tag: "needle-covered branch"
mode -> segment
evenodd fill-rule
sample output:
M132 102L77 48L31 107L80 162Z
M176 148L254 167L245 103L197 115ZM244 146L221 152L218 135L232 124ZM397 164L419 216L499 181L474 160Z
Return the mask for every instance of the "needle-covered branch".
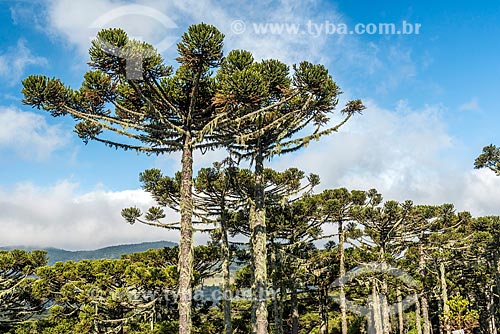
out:
M478 169L483 168L487 168L494 172L500 176L500 148L496 147L496 146L492 144L484 147L482 153L477 157L475 161L474 168Z

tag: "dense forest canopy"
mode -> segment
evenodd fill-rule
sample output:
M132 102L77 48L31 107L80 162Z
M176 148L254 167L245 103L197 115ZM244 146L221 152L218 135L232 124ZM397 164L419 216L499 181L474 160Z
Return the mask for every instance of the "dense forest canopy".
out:
M467 212L457 212L450 203L439 206L417 205L407 202L384 201L376 191L350 191L343 188L328 190L315 194L308 191L300 196L268 207L269 234L267 263L270 269L267 302L270 333L341 333L343 323L339 295L341 286L347 302L345 325L348 333L423 333L427 331L447 333L462 328L467 333L494 333L499 316L497 308L500 271L500 217L471 217ZM177 267L178 246L127 255L117 260L91 260L60 262L47 267L44 252L0 251L0 323L4 333L172 333L178 330L177 290L179 282ZM230 248L229 290L225 294L224 253L220 226L212 232L213 242L194 248L193 333L223 333L225 329L224 302L229 299L231 328L233 333L249 333L251 329L251 298L252 273L249 246L230 242L239 233L248 233L248 221L239 220L247 214L241 207L232 212L227 228ZM328 235L329 225L343 221L345 227L343 231L344 249L339 249L340 231ZM328 241L323 248L318 245L318 240ZM347 274L341 275L341 265Z

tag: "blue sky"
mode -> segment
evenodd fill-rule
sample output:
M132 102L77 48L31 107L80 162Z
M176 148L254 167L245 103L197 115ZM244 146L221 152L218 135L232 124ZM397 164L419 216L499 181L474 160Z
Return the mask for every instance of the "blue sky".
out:
M116 26L125 28L130 34L156 45L164 41L171 46L163 48L162 53L168 63L175 64L175 43L188 25L204 21L215 25L226 35L225 52L237 48L250 50L258 58L278 58L290 64L304 60L325 64L344 92L341 103L348 99L361 98L368 107L363 115L353 120L337 134L323 140L296 154L275 159L271 165L279 169L296 166L308 172L319 173L322 179L321 188L346 187L353 189L377 188L387 199L413 199L416 203L431 204L452 203L460 210L469 210L473 215L500 214L500 179L489 171L472 169L474 159L485 144L500 143L498 90L500 86L500 45L496 42L500 32L500 2L483 0L480 4L463 1L268 1L260 0L247 2L182 0L160 1L85 1L55 0L12 1L0 0L0 167L0 245L24 244L82 249L121 243L164 239L176 241L177 234L123 223L119 213L122 207L133 205L147 207L153 201L139 189L138 174L146 168L157 167L169 174L178 169L179 156L150 157L112 150L95 143L83 144L72 131L72 119L56 118L21 104L21 80L29 74L39 73L59 77L70 86L77 88L87 68L87 50L91 39L100 28ZM393 23L399 28L403 22L420 25L419 34L334 34L326 32L326 26L343 24L352 30L357 24ZM224 157L223 151L197 157L197 168ZM262 27L296 27L298 31L288 30L263 32ZM323 33L312 34L306 29L308 24L320 29Z

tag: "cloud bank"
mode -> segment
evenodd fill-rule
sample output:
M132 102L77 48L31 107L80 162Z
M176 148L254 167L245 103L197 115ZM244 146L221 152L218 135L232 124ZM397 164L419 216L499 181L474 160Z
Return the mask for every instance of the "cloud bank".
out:
M63 132L59 125L50 125L42 115L31 112L25 112L13 107L4 107L0 106L0 123L2 126L0 129L0 152L5 153L15 154L27 160L45 160L51 156L55 151L62 148L68 144L70 134Z
M67 181L63 181L50 187L40 187L30 183L19 184L12 189L0 189L0 211L2 215L0 219L0 245L54 246L69 249L91 249L121 243L130 243L147 241L168 240L174 241L178 239L177 232L145 226L138 224L132 226L124 221L120 214L122 208L132 206L148 207L154 203L149 195L141 190L130 190L114 192L101 189L96 189L88 193L80 194L78 190L78 185Z

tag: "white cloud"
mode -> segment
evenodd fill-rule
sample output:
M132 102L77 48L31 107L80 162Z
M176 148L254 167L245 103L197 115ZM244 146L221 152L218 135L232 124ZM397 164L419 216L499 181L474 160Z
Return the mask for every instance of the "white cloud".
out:
M19 184L12 189L0 189L0 245L21 245L61 247L68 249L91 249L115 244L162 240L178 241L177 232L136 224L132 226L126 223L120 214L122 207L137 206L144 210L154 203L150 196L142 190L108 191L98 188L93 191L83 194L79 194L77 184L64 181L50 187L39 187L31 183Z
M459 106L459 110L461 111L468 112L466 111L476 112L481 110L478 98L472 98L470 101L466 102Z
M26 41L22 39L19 39L15 47L8 48L4 53L0 53L0 77L7 79L7 84L12 85L18 83L26 68L33 65L43 66L47 65L47 59L33 55L29 48L26 45Z
M474 215L500 215L498 204L500 196L500 177L487 170L473 170L473 157L463 159L463 153L467 149L450 135L442 116L446 112L442 105L426 105L417 109L413 108L404 100L398 102L393 111L379 106L372 100L365 100L366 110L363 115L357 115L337 133L321 139L307 148L296 153L274 158L269 166L281 170L291 167L297 167L308 173L320 174L321 184L317 190L341 187L364 190L375 188L388 200L393 199L402 201L409 199L418 204L434 204L453 203L459 211L469 211ZM196 157L197 168L208 165L212 161L217 161L227 156L221 150ZM161 169L172 168L179 171L178 156L163 159Z
M366 112L361 116L357 116L336 134L323 138L297 154L276 159L273 164L276 168L283 169L293 166L321 175L321 189L342 187L364 190L375 188L387 199L403 200L410 199L419 204L433 204L452 203L460 210L470 211L474 215L499 215L498 200L500 196L500 178L489 172L472 170L473 157L467 166L458 160L459 155L453 153L459 150L441 118L442 106L426 106L416 110L409 107L404 101L399 103L395 110L387 110L368 100Z
M253 23L275 23L304 24L308 19L320 24L325 18L332 22L345 22L344 17L333 8L318 8L325 5L315 1L262 1L243 3L205 0L135 1L136 5L148 6L166 15L181 28L165 28L160 22L140 13L116 17L117 10L131 3L118 0L92 0L86 1L52 0L47 3L46 32L60 38L86 56L90 41L100 29L92 27L92 23L109 14L111 19L104 26L123 27L129 34L155 44L167 37L178 39L187 25L203 21L215 25L226 34L226 52L234 48L248 49L257 58L278 58L290 64L304 59L336 65L343 73L373 81L374 92L384 94L417 77L419 65L413 50L388 39L377 42L364 43L359 37L322 34L318 37L293 34L260 34L253 30ZM388 199L404 200L410 199L423 204L454 203L459 210L470 210L474 215L499 214L500 178L486 170L472 170L473 156L467 166L457 159L461 154L452 154L461 149L451 136L441 116L443 106L430 105L415 109L401 101L393 111L380 107L374 101L364 100L368 108L363 116L357 116L336 134L323 139L301 152L274 160L273 165L279 169L296 166L306 171L320 174L323 188L346 187L350 189L377 189ZM132 205L144 208L151 204L150 199L140 190L116 192L97 190L83 195L77 194L77 186L64 182L51 188L43 189L30 185L9 191L0 191L0 205L8 214L0 218L0 242L27 243L34 242L72 248L89 248L116 243L163 239L176 241L176 233L140 226L128 226L119 215L121 208ZM0 133L0 146L21 146L16 151L28 150L32 145L5 140L13 137L10 129L2 129ZM224 156L220 151L196 158L197 165L205 165ZM49 133L50 126L29 116L23 129L34 129L33 124L42 124L39 133ZM230 31L233 20L244 20L247 30L238 36ZM479 101L473 100L462 105L461 110L478 109ZM169 63L175 56L175 46L165 51L165 57ZM32 131L23 131L26 143L32 143ZM0 73L7 68L5 59L0 57ZM428 65L428 54L423 61L423 67ZM52 147L50 139L43 147ZM176 156L175 167L180 159Z
M397 87L402 83L407 82L415 78L417 71L417 67L412 55L412 51L411 49L396 45L392 45L388 48L388 52L382 57L385 57L382 68L380 69L383 73L383 78L380 82L377 88L377 93L381 94L385 94Z
M173 46L166 51L169 60L175 57L175 42L179 40L185 26L195 23L204 22L217 26L226 36L226 51L232 49L246 49L254 53L256 59L278 58L288 63L292 63L307 59L312 61L325 62L328 57L340 57L346 47L346 39L341 36L330 37L326 34L314 37L304 31L306 22L318 18L317 23L322 23L317 14L320 4L315 1L284 1L276 2L262 1L247 3L235 3L227 1L174 0L170 1L148 0L130 2L107 0L93 0L76 2L69 0L56 0L48 2L47 15L47 33L61 37L86 55L91 40L102 27L122 27L132 36L136 36L155 45L167 36ZM259 23L300 24L305 34L287 33L259 33L252 26ZM327 9L321 8L321 16L332 22L339 22L342 18L333 8ZM244 20L247 28L243 34L235 34L230 27L234 20ZM165 25L158 18L150 13L154 11L160 12L182 29L174 29ZM349 57L359 59L363 49L359 49ZM125 7L136 6L136 14L131 14ZM329 47L332 52L326 53L321 51ZM106 23L94 28L95 22Z
M496 176L496 174L486 169L481 170L476 170L466 173L463 181L463 185L457 197L456 206L473 213L476 215L500 215L500 209L498 200L500 197L500 177Z
M92 40L100 29L106 28L117 27L125 29L131 37L142 39L151 43L160 42L175 26L168 16L153 7L131 4L125 1L110 1L92 0L86 1L56 0L48 3L47 16L47 33L61 37L71 45L75 46L82 54L86 54ZM179 37L177 32L175 38L169 39L173 42Z
M69 135L61 130L60 126L48 124L44 117L38 114L31 112L24 112L12 107L0 107L0 123L2 126L0 129L0 150L5 151L12 151L23 158L29 160L42 160L46 159L55 151L65 146L69 139Z
M134 1L116 0L93 0L76 2L71 0L53 0L47 3L46 14L46 30L48 34L59 37L69 45L78 49L82 57L88 58L87 52L90 42L100 28L111 27L122 27L132 36L138 37L157 46L166 39L171 46L162 51L167 63L172 64L177 55L175 45L188 25L201 22L213 24L226 35L224 49L226 53L233 49L244 49L252 52L256 60L272 58L278 59L290 65L305 60L325 64L331 68L335 79L340 83L356 78L363 81L363 85L378 94L387 94L406 83L418 82L416 76L420 66L425 67L428 63L428 55L417 61L411 48L397 37L389 36L369 42L364 36L326 33L326 24L346 24L350 30L357 23L342 15L334 5L314 0L304 1L295 0L239 2L204 0L138 0ZM151 12L156 11L168 17L178 28L167 27ZM234 22L244 23L245 29L240 35L234 31ZM258 29L267 24L276 25L271 29L268 25L267 32ZM132 15L128 9L135 6L136 14ZM85 62L81 59L78 66L83 66ZM100 22L97 27L92 27L96 22ZM310 22L315 28L308 26ZM315 29L320 29L318 34Z

